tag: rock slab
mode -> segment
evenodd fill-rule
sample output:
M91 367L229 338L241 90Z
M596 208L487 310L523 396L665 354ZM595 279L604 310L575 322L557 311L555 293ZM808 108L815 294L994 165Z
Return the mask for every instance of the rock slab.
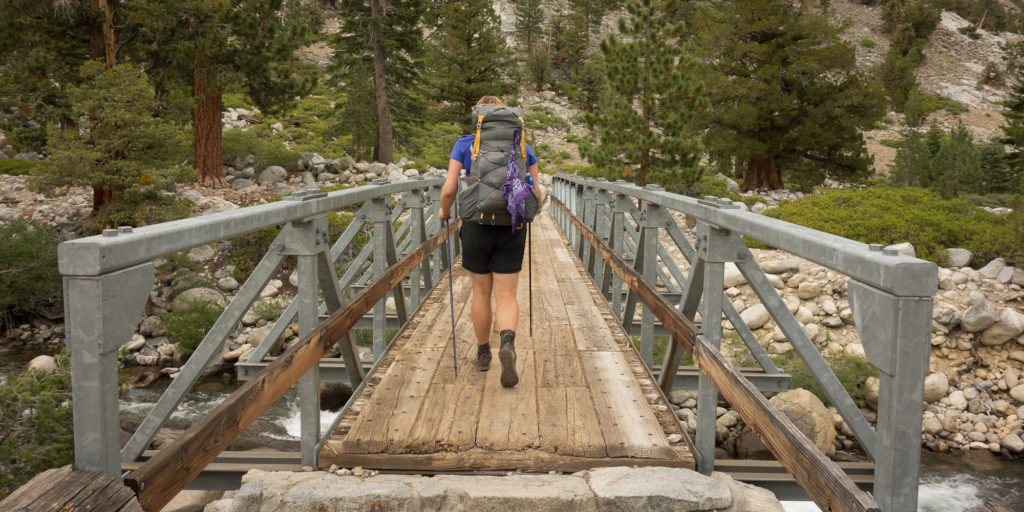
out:
M221 499L217 504L218 511L337 510L442 511L474 511L517 512L525 510L532 512L559 511L572 512L653 511L693 511L774 512L783 510L769 491L737 483L726 475L707 477L686 469L657 467L641 468L611 467L582 472L571 475L539 475L479 476L445 475L430 477L415 475L378 475L370 477L342 476L324 472L266 472L254 469L243 477L241 487L230 501Z

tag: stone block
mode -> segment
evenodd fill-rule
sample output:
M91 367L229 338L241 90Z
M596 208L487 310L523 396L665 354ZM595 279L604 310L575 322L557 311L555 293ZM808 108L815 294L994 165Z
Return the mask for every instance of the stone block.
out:
M641 510L650 512L671 511L700 511L724 509L732 504L732 495L728 486L724 483L689 470L678 468L654 467L639 468L611 467L591 470L588 481L602 512L629 512Z

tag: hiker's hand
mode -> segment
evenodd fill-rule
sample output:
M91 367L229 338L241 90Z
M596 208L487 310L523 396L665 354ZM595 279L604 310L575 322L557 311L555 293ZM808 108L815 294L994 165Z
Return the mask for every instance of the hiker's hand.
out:
M441 221L446 221L450 219L451 217L451 213L449 208L443 208L443 207L439 209L438 216Z

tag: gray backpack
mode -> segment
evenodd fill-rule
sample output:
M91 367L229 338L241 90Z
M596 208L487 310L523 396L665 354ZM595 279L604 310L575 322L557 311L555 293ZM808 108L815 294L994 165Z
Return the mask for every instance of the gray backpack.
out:
M488 225L513 226L512 217L508 210L504 194L504 188L508 173L509 160L514 152L520 178L525 179L527 175L524 113L520 108L492 105L479 105L473 108L472 118L476 132L469 175L461 177L458 198L460 217L464 220ZM531 222L538 208L536 196L531 192L525 199L525 222ZM521 141L514 145L514 134L517 129L520 133Z

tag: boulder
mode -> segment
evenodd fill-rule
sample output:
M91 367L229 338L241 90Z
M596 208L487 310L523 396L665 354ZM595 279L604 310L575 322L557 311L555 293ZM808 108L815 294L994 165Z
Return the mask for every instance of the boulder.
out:
M911 243L907 242L903 242L901 243L893 244L886 247L886 249L894 249L900 254L911 257L916 257L916 252L914 247Z
M927 433L932 435L936 435L940 433L943 429L942 425L939 419L934 416L928 416L922 419L922 427L923 431Z
M231 186L232 190L239 190L253 186L255 183L251 180L243 178L239 178L232 181Z
M1024 384L1019 384L1019 385L1009 390L1009 394L1013 399L1019 403L1024 403Z
M321 410L336 411L340 410L352 395L352 389L350 385L346 383L324 381L319 384L319 405Z
M371 173L376 176L380 176L387 171L387 165L383 163L376 162L369 164L366 170L367 173Z
M617 511L699 511L724 509L732 504L732 494L727 484L687 469L662 467L631 468L627 467L610 467L590 470L589 485L597 499L598 510L610 512Z
M41 355L32 359L28 364L26 368L28 370L34 369L43 372L53 372L58 370L58 366L55 358L49 355Z
M726 186L726 190L729 192L739 192L740 188L739 184L736 181L722 173L717 173L713 178L725 182Z
M732 504L721 512L784 512L783 506L772 492L766 489L734 480L728 473L712 472L711 477L728 485L732 495Z
M1008 434L1001 439L1000 444L1012 453L1019 453L1024 452L1024 442L1018 434Z
M210 245L203 245L192 248L187 254L187 256L190 261L197 262L206 262L214 259L216 255L216 250Z
M731 262L727 262L724 266L724 288L729 288L741 285L747 283L746 279L735 264Z
M222 294L216 290L208 288L193 288L180 293L173 301L171 307L175 310L186 308L195 303L204 302L212 303L224 307L226 302Z
M269 166L261 172L257 181L260 185L273 185L285 182L288 177L287 172L283 167L277 166Z
M1020 286L1024 286L1024 269L1018 268L1014 268L1013 275L1011 279L1011 283Z
M801 432L805 435L826 455L831 455L836 451L833 443L836 433L832 419L832 414L816 396L805 389L798 388L780 393L768 400L775 408L787 416ZM764 458L764 453L767 449L758 447L759 439L755 443L753 433L749 427L745 427L737 444L737 453L740 458Z
M402 171L397 170L393 170L388 174L387 179L392 183L404 181L410 179L401 172Z
M1023 333L1024 333L1024 314L1019 313L1011 308L1006 308L1001 313L998 321L982 333L979 340L981 344L991 346L1001 345Z
M821 287L818 283L811 281L805 281L799 284L797 293L800 299L807 300L817 297L821 292Z
M967 332L980 332L992 326L1000 318L994 306L986 300L983 300L973 305L965 312L961 321L961 329Z
M949 384L947 376L944 373L939 372L928 375L925 379L924 386L924 401L928 403L932 403L940 399L946 395L949 389Z
M794 259L788 258L781 260L764 262L760 265L763 271L768 274L782 274L788 272L795 272L799 270L799 262Z
M992 279L996 278L1006 265L1005 261L1001 258L996 258L980 269L979 272L982 276Z
M186 490L180 492L166 505L161 510L161 512L203 512L206 505L218 500L224 495L224 491L194 490Z
M957 248L950 248L946 250L947 254L947 265L950 267L968 267L973 259L973 253L967 249Z
M772 318L766 307L762 304L757 304L744 310L740 315L745 324L751 329L756 329L762 327Z

